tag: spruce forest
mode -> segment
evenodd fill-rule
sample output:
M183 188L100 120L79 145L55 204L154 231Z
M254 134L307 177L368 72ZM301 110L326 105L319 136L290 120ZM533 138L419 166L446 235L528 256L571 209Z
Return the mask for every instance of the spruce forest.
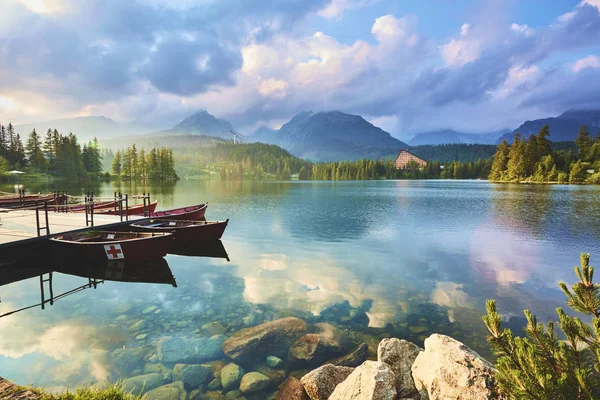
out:
M498 145L489 176L490 181L517 182L577 183L600 184L600 134L592 138L586 126L582 126L574 143L576 147L575 153L570 149L552 150L552 143L547 139L550 134L549 128L546 124L536 135L532 135L527 139L516 134L513 143L510 145L505 141Z

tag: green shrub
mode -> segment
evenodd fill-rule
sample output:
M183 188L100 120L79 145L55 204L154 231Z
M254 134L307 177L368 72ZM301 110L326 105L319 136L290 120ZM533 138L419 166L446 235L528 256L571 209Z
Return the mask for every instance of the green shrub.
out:
M548 322L547 326L538 323L536 317L528 310L524 311L527 321L525 329L526 337L515 337L510 329L501 329L501 318L496 309L495 301L489 299L486 304L487 312L483 320L490 333L488 340L498 358L496 378L501 392L509 399L538 399L543 400L600 399L600 285L593 283L594 268L589 265L590 254L581 254L581 267L575 267L575 272L579 280L570 290L564 282L559 285L567 297L567 305L575 311L591 316L591 326L583 322L579 318L567 316L561 308L557 308L558 324L566 339L561 339L554 330L554 322Z

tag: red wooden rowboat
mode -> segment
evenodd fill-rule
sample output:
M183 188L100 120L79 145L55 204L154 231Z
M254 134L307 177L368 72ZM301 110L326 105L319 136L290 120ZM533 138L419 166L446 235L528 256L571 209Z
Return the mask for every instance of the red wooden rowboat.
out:
M113 208L114 210L115 204L116 206L118 202L113 200L114 201L111 201L95 202L93 207L95 211L98 210L109 208ZM72 212L85 212L86 206L85 204L75 204L77 205L69 206L69 210Z
M169 233L118 232L109 232L90 230L62 234L50 238L52 255L54 259L73 260L83 261L87 260L96 262L106 260L148 261L165 256L172 247L174 236Z
M203 219L205 215L206 210L208 203L198 205L174 209L155 212L151 213L151 218L156 219L182 220L186 220L197 221Z
M144 215L145 212L153 213L157 206L158 201L154 201L145 207L143 204L130 205L127 210L123 207L122 211L123 215ZM96 211L95 209L94 214L103 215L120 215L119 208L115 211L114 207L107 209L103 209Z
M33 206L46 202L50 205L60 205L65 204L67 197L63 195L57 196L53 194L42 195L40 194L33 195L28 195L22 196L16 195L0 196L0 208L8 208L25 206L26 207Z
M227 226L229 219L222 221L195 221L183 220L151 219L133 223L130 226L132 230L143 232L174 232L176 244L187 244L199 241L216 240L221 238Z

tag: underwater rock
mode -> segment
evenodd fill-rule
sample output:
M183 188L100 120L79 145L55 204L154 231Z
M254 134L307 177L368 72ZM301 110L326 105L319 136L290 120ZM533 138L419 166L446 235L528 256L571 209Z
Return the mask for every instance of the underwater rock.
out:
M355 350L350 353L327 362L336 366L356 367L360 365L367 360L368 354L368 345L365 343L361 343Z
M163 374L157 373L148 373L150 374L141 375L128 378L123 381L123 388L126 392L130 392L136 395L140 395L151 390L168 383Z
M187 393L182 382L178 381L167 385L161 386L146 393L144 400L187 400Z
M221 388L222 386L220 378L216 377L218 378L214 378L212 381L208 383L207 388L209 390L217 390Z
M140 319L128 327L128 331L132 332L139 331L145 324L145 320L141 319Z
M142 313L143 314L148 314L153 312L157 310L158 307L154 305L149 307L148 307L143 310Z
M220 391L208 391L200 397L200 399L205 400L222 400L226 398Z
M337 385L344 381L352 372L355 368L345 367L340 367L330 364L326 364L304 375L300 380L306 392L311 400L327 400L333 392Z
M225 326L224 326L219 322L212 322L204 325L200 328L202 332L211 336L216 335L221 335L225 333L227 329Z
M314 325L320 332L306 334L300 337L297 341L293 343L289 350L288 357L288 361L295 367L299 367L316 366L334 357L338 356L343 352L342 341L343 333L332 325L327 323L321 323Z
M117 314L126 314L132 309L132 305L130 304L124 303L126 304L121 304L114 309L114 312Z
M419 392L416 388L414 381L412 377L411 369L414 362L417 357L422 350L414 344L405 340L395 338L383 339L378 346L378 361L387 363L395 374L395 385L397 394L399 398L419 398Z
M310 399L303 386L299 379L293 377L289 377L280 387L277 395L275 400L308 400Z
M230 363L221 369L220 377L222 386L226 390L230 390L237 387L244 374L244 370L236 364Z
M283 360L275 356L268 356L266 359L266 363L269 367L274 368L275 368L283 364Z
M426 389L429 400L439 400L451 398L460 398L477 400L494 398L496 387L496 383L493 374L495 370L491 364L474 351L462 343L448 336L437 334L433 334L425 340L425 350L419 353L412 367L412 374L416 387L419 391Z
M204 391L201 389L196 389L189 392L188 399L189 400L202 400Z
M222 356L222 347L225 337L219 335L208 338L204 337L196 338L168 337L161 338L158 343L157 350L159 360L165 362L198 362L217 359Z
M273 369L265 365L261 365L256 368L256 371L261 373L267 376L270 380L273 386L276 386L282 383L286 378L286 371L282 369Z
M239 390L235 390L228 392L225 396L225 400L236 400L247 399L243 396L245 395Z
M336 387L329 399L330 400L396 400L395 378L394 374L389 365L385 363L377 361L365 361L362 365L358 367L341 383Z
M184 386L189 389L196 388L203 383L208 380L211 375L211 373L209 369L202 365L192 364L176 364L173 369L172 376L173 381L179 381L183 382Z
M251 372L244 375L241 380L240 385L240 389L244 394L248 393L252 393L261 391L267 388L271 383L269 378L263 374L258 372Z
M263 358L270 354L277 356L282 356L286 354L292 343L306 331L307 327L306 323L301 319L293 317L288 317L265 323L254 327L240 330L229 337L223 344L223 350L227 356L234 360L247 361L258 358Z
M139 367L144 357L145 353L144 349L139 347L134 348L123 348L117 349L112 352L110 356L113 361L114 368L117 373L122 376L128 376L133 371Z

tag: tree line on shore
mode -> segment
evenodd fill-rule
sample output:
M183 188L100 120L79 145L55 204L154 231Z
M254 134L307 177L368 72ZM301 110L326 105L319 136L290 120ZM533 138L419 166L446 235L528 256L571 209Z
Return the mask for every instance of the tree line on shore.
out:
M48 129L43 139L34 129L29 135L24 146L19 134L15 132L14 128L10 122L7 126L0 125L0 173L9 169L24 169L29 172L36 173L43 173L73 179L93 178L99 176L102 171L100 150L96 139L81 146L74 134L63 135L56 130Z
M513 143L509 145L505 140L500 143L494 156L489 178L493 181L518 182L524 181L536 182L582 183L600 184L600 133L593 139L586 126L582 126L574 143L577 151L567 150L552 150L552 143L547 139L550 134L549 125L544 125L536 135L532 135L527 139L516 134Z
M165 147L159 148L153 148L146 152L143 148L138 153L135 143L133 145L123 150L117 150L112 157L111 166L111 172L113 177L118 177L137 181L142 180L156 180L171 181L179 179L175 169L173 150ZM112 149L106 152L112 156Z

